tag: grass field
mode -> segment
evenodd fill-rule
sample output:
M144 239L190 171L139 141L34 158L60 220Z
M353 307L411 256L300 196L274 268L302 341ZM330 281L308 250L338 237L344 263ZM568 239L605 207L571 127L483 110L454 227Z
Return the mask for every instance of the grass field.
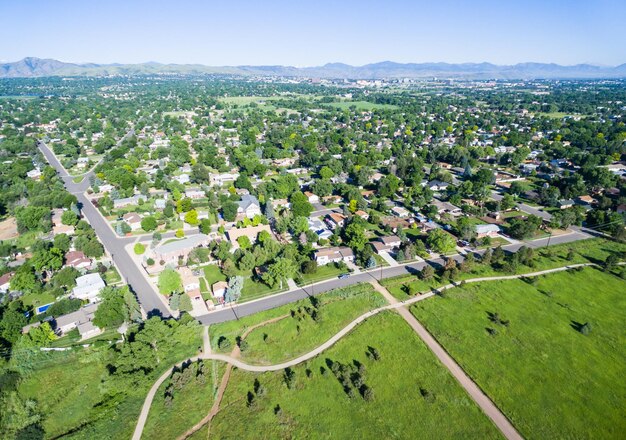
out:
M291 316L253 330L246 338L249 348L241 353L242 358L254 364L270 364L294 358L313 349L331 337L353 320L365 312L381 306L385 303L383 298L368 284L362 284L344 289L339 289L333 292L318 296L319 302L317 309L320 317L316 321L306 314ZM311 307L311 301L305 300L292 306L288 312L292 310L297 312L300 307Z
M492 282L464 286L447 292L445 296L415 304L410 310L428 329L509 418L525 438L533 439L558 438L621 438L626 428L623 410L626 404L626 384L622 378L626 367L626 334L623 319L626 308L626 281L596 269L587 269L548 275L540 278L535 285L519 280ZM584 335L575 328L588 321L593 329L589 335ZM509 321L508 325L498 324L496 320Z
M37 402L37 412L42 414L42 425L46 433L45 438L90 439L107 439L130 438L146 395L154 380L173 364L196 353L197 346L201 345L200 329L198 325L198 336L188 343L178 344L168 351L163 351L160 365L144 380L124 386L109 375L107 365L114 360L114 354L109 344L87 348L79 348L71 351L39 353L34 360L29 361L31 372L23 376L18 385L18 392L22 399L31 399Z
M520 266L516 273L530 273L565 266L569 264L591 263L602 264L611 253L626 252L626 245L603 239L589 239L540 249L536 251L535 263L533 267L527 266ZM403 300L410 298L402 287L406 284L410 285L417 292L426 292L449 282L441 282L436 275L431 281L425 282L414 275L404 275L382 280L382 284L398 299ZM476 263L468 272L460 273L457 279L459 281L472 278L511 275L508 273L496 270L490 266ZM572 259L567 259L570 249L574 253Z
M302 319L298 319L297 314L293 318L290 314L304 307L312 308L312 302L308 299L303 300L233 321L212 325L210 329L212 347L217 351L229 352L231 348L224 350L218 349L218 340L222 337L228 338L232 343L249 328L274 318L288 316L282 320L262 326L252 331L245 340L250 347L241 353L241 357L253 363L266 364L290 359L309 351L324 342L346 325L361 314L384 304L383 298L368 284L360 284L346 288L338 289L317 296L319 318L316 322L308 315L302 315Z
M179 389L174 389L171 406L166 405L165 392L172 379L166 380L159 389L153 401L143 433L142 438L147 439L175 439L200 420L208 413L214 401L214 397L225 369L225 364L217 361L204 361L204 383L196 378Z
M355 107L357 111L369 111L379 109L396 109L397 106L389 104L381 104L373 103L365 101L340 101L326 104L323 104L323 106L330 106L342 110L346 110L353 106Z
M210 438L256 439L261 438L327 438L350 439L427 438L500 438L498 431L480 411L401 318L390 311L370 318L321 356L294 368L295 378L292 388L287 388L283 381L283 372L256 374L234 369L219 412L210 427ZM351 399L328 367L327 360L353 365L360 363L365 366L364 381L373 391L373 398L367 402L357 391ZM380 354L380 361L371 360L366 355L369 346L376 348ZM192 438L197 439L206 438L207 430L203 429ZM248 392L254 397L249 405ZM255 378L259 385L255 387Z

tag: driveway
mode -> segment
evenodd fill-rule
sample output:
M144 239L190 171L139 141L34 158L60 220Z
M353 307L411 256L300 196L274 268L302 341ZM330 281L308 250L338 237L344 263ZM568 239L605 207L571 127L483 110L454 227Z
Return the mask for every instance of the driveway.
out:
M379 254L379 256L385 260L389 265L390 267L394 267L399 266L399 264L388 252L382 251Z

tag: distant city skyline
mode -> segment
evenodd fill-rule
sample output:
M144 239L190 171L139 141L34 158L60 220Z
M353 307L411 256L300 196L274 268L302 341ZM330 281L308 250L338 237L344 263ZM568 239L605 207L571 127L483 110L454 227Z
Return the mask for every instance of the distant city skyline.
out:
M483 62L504 65L531 62L571 65L584 63L613 66L626 63L626 31L621 23L626 14L626 3L610 0L587 1L535 0L514 3L491 0L464 2L442 0L433 4L420 1L396 0L383 3L370 0L333 2L326 0L304 4L289 2L285 0L261 2L246 0L226 2L115 0L105 2L24 0L0 2L0 40L6 43L0 49L0 61L5 62L16 61L29 56L78 63L141 63L150 61L181 64L200 64L212 66L243 65L271 65L314 66L338 62L357 66L384 61L404 63L440 62L456 63Z

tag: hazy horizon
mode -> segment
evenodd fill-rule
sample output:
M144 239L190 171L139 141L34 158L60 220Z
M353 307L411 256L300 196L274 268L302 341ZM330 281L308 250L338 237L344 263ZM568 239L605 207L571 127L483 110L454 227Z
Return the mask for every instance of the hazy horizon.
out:
M117 0L99 3L64 0L56 2L34 0L26 2L3 2L0 6L0 39L15 42L0 49L0 60L6 62L17 61L26 57L51 58L73 63L134 64L152 61L168 64L201 64L211 66L263 65L315 66L336 62L358 66L388 60L400 63L445 62L449 63L486 62L499 65L509 65L524 62L551 63L563 65L589 64L613 66L626 62L626 31L620 21L626 13L626 4L611 0L588 2L580 0L547 2L531 0L514 4L492 0L482 0L469 4L443 0L434 5L423 2L396 0L383 5L370 0L350 0L336 4L327 0L305 5L279 0L261 4L248 0L227 3L199 3L189 0L180 0L176 2L139 0L128 2Z

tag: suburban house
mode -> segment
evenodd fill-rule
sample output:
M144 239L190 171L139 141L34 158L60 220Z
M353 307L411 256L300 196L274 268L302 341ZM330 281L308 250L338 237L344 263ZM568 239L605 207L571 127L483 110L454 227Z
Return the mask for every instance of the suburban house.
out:
M431 204L435 206L439 215L448 214L455 216L461 215L462 209L448 202L443 201L433 198Z
M626 204L619 204L621 205L617 206L616 211L618 214L622 214L626 213Z
M92 263L91 259L85 256L84 252L75 250L76 251L70 251L65 254L65 266L73 267L76 269L86 269L90 267Z
M190 178L189 174L181 174L173 178L182 184L185 184L190 182Z
M327 215L325 219L327 223L330 227L333 230L344 226L346 218L344 215L337 213L332 213Z
M317 234L319 238L326 239L330 238L332 235L332 233L320 219L316 217L308 219L309 230Z
M220 299L224 299L225 293L228 286L228 283L225 281L218 281L212 285L212 289L213 295L216 298Z
M477 235L477 238L490 237L496 237L500 231L500 227L495 224L481 224L475 226L475 231Z
M560 202L559 200L559 205L560 209L565 209L570 208L574 206L574 201L572 200L561 200Z
M86 168L89 162L89 158L85 157L79 157L77 160L76 166L79 168L83 169Z
M167 203L165 199L156 199L154 202L154 208L158 210L162 210L165 209Z
M142 219L140 215L134 212L130 212L125 214L124 214L122 218L130 227L133 231L137 230L141 228L141 221Z
M205 197L205 193L202 189L198 188L190 188L186 190L185 191L185 197L193 199L198 199L203 198Z
M187 258L190 252L197 247L205 245L208 243L208 236L203 234L197 234L182 239L166 243L156 247L153 251L155 261L162 261L166 264L177 263L179 258Z
M318 250L315 252L314 257L318 265L325 265L331 263L342 262L350 262L354 261L354 254L350 248L346 247L332 247Z
M239 177L239 173L230 173L212 174L212 172L209 176L211 186L212 185L216 185L221 186L225 183L234 181Z
M290 209L291 207L291 203L287 200L289 199L275 199L271 201L272 205L272 206L275 210L285 208Z
M179 269L179 273L181 277L184 292L193 300L191 301L198 300L202 301L202 296L200 290L200 284L199 277L193 274L192 270L187 267L183 267Z
M33 180L38 180L41 178L42 174L40 169L38 168L36 168L32 170L27 172L27 177Z
M244 228L232 228L226 232L230 241L233 246L231 250L233 252L239 248L238 238L243 236L247 236L251 243L255 243L260 232L265 231L271 234L271 230L269 226L260 224L262 225L252 226Z
M253 218L257 215L261 215L260 203L256 197L252 195L243 195L239 204L237 211L238 215L241 215L249 218Z
M396 206L391 209L392 214L400 218L405 218L410 216L410 212L405 208L404 207Z
M433 180L427 184L427 186L431 191L435 191L435 192L439 191L443 191L447 189L448 188L450 184L442 181L437 180Z
M310 204L311 203L319 203L320 200L319 197L311 192L307 191L305 191L304 194L307 198Z
M401 246L401 241L399 237L393 235L391 236L387 236L381 237L374 241L370 243L377 253L379 254L382 252L395 253L395 250Z
M358 210L353 214L365 220L368 220L369 216L370 215L366 212L362 210Z
M14 272L8 272L0 277L0 293L5 293L9 291L10 287L10 281L14 274Z
M118 199L113 200L113 205L115 209L122 208L128 206L133 206L138 205L140 199L146 200L146 197L140 194L138 194L131 197L124 198Z
M593 205L597 203L597 200L592 197L588 195L582 195L584 196L579 196L576 200L578 204L583 205Z
M96 336L102 332L102 330L95 326L92 322L95 312L98 308L98 304L89 304L74 312L60 316L56 318L54 328L56 333L60 336L64 335L71 331L71 330L78 329L82 339L87 339Z
M99 273L92 273L76 278L76 285L73 290L71 296L83 300L88 300L92 303L99 301L99 292L106 286Z

